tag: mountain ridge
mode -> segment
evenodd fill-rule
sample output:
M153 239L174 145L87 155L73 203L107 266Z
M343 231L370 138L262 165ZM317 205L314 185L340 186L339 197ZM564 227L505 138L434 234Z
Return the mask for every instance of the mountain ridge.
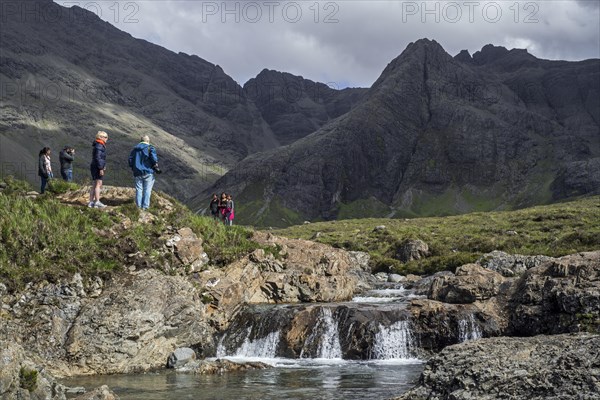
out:
M528 63L538 60L522 51L502 51L491 64L471 65L449 55L437 42L423 39L407 45L406 50L389 64L358 106L317 131L283 148L247 158L217 182L211 191L226 189L238 194L240 214L248 217L244 222L278 226L301 222L305 219L331 219L357 216L432 215L510 208L555 201L566 197L597 192L596 182L600 182L597 159L600 154L596 99L600 97L600 78L596 72L599 60L576 62L540 62L543 71L530 71ZM575 177L566 171L575 166L588 168ZM527 59L515 70L514 58ZM554 87L544 83L551 78ZM570 179L560 181L560 174ZM482 54L495 49L488 47Z

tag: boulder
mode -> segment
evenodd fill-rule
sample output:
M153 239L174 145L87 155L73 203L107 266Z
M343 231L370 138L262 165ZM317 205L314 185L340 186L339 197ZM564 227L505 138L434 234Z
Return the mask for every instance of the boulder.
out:
M432 282L428 296L431 299L449 303L460 304L472 303L476 301L486 300L498 294L501 286L505 279L499 273L487 269L475 264L467 264L458 268L455 275L438 276Z
M270 365L260 362L235 362L224 359L218 359L213 361L205 360L193 361L182 367L177 368L177 372L183 372L204 375L211 375L259 369L264 369L271 368Z
M187 273L190 273L200 271L209 261L208 255L204 251L202 246L203 240L196 235L190 228L185 227L178 230L176 234L172 235L165 240L165 246L172 251Z
M554 400L594 400L599 398L600 388L600 336L588 334L564 335L509 338L509 337L491 338L450 346L429 360L419 380L418 386L394 400L492 400L509 399Z
M540 265L545 262L553 260L554 258L540 255L532 256L514 255L499 251L494 251L483 255L477 260L477 264L501 274L506 277L510 277L520 275L529 269Z
M196 355L193 349L189 348L179 348L172 352L169 356L167 362L167 368L177 368L183 366L192 361L196 359Z
M424 242L420 240L406 240L397 247L395 254L395 258L404 263L406 263L414 260L418 260L428 256L429 254L429 246Z
M392 273L388 275L388 282L394 283L398 283L402 282L406 280L406 277L398 274L394 274Z
M119 397L115 393L110 390L108 386L104 385L98 388L97 388L90 392L80 395L73 400L119 400Z

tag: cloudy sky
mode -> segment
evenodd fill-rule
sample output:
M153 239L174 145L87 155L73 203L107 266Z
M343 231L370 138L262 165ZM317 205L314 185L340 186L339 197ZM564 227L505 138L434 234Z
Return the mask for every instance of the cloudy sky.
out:
M378 1L374 0L316 1L230 1L170 0L117 1L59 0L55 1L66 6L75 4L93 11L112 24L136 37L161 45L173 51L195 54L208 61L219 65L241 85L265 68L288 72L314 80L328 83L333 87L370 86L390 61L401 53L410 42L424 37L436 40L452 55L467 48L472 54L488 43L513 48L525 48L539 58L575 60L600 57L600 0L476 1Z

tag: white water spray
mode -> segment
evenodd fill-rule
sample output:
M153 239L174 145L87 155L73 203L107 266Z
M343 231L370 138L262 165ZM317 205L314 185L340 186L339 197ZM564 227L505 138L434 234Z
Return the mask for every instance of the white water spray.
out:
M411 331L409 321L399 321L388 327L381 325L378 333L376 334L373 346L372 353L375 359L389 360L390 359L413 359L414 337Z
M482 333L480 328L475 319L473 314L469 314L469 316L460 320L458 324L459 332L459 342L464 342L470 340L476 340L482 338Z
M309 346L320 340L319 347L316 358L331 359L342 359L342 352L341 348L337 322L333 317L331 309L327 308L321 308L321 315L311 333L306 340L300 355L300 358L306 358L305 349L311 347Z

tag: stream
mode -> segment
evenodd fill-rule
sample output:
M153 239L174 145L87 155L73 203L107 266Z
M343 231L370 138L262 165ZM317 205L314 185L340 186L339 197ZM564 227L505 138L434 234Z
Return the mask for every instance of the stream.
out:
M412 335L410 317L405 305L416 295L397 284L381 284L375 289L344 303L265 305L249 306L239 314L219 341L215 358L225 358L234 361L259 361L272 365L270 369L245 371L219 375L200 375L179 373L169 370L153 373L69 378L62 382L68 386L83 386L89 389L106 384L123 400L166 400L193 399L204 400L287 399L352 400L385 399L399 395L413 386L424 366L417 338ZM461 325L461 341L475 339L481 336L477 326L466 319Z

